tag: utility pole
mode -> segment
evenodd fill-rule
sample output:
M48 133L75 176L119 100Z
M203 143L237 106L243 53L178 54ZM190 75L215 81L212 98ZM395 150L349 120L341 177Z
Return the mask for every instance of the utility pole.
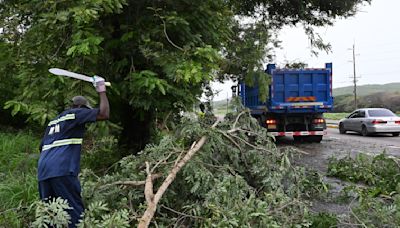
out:
M356 110L357 108L357 86L356 69L355 52L355 43L353 43L353 75L354 91L353 89L354 97L354 104Z
M227 93L227 98L226 102L227 100L226 105L226 115L228 112L229 100L229 96L227 91L226 95Z

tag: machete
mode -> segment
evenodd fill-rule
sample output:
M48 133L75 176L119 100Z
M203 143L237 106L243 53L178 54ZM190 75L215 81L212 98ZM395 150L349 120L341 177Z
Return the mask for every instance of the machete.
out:
M49 72L55 75L71 77L77 79L93 83L94 80L93 77L91 77L84 75L76 73L62 69L56 68L51 68L50 67ZM107 86L111 86L111 83L109 82L105 82L106 87Z

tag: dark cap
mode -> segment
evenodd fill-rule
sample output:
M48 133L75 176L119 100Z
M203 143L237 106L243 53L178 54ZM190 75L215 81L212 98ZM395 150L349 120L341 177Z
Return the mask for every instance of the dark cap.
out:
M72 102L74 107L78 106L82 106L88 108L88 109L92 109L92 108L89 102L85 97L81 96L76 96L72 98Z

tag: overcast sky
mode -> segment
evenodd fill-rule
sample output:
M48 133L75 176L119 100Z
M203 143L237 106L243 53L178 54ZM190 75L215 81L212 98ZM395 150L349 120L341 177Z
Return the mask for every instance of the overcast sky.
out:
M317 30L325 41L329 42L332 46L332 52L328 54L321 52L318 57L312 56L310 50L309 41L301 28L286 28L282 30L279 37L282 41L282 49L276 51L275 63L280 64L286 62L301 61L307 63L310 68L318 68L323 67L326 62L333 62L333 87L335 88L353 85L353 75L352 50L353 44L355 44L357 85L374 84L384 84L394 82L400 82L400 0L372 0L371 5L360 6L360 10L355 17L350 18L337 21L334 26L320 28ZM215 100L222 100L231 95L230 89L231 83L228 82L223 85L215 84L214 87L217 90L222 90Z

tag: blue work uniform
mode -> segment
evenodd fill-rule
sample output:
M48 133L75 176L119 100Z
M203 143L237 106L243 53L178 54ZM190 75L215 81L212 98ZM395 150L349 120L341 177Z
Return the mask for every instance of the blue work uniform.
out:
M49 123L46 130L40 146L41 153L38 163L38 170L39 192L41 200L48 200L52 198L60 197L67 200L72 209L68 211L71 217L71 223L69 227L76 227L84 208L81 196L81 187L78 179L78 175L80 170L80 159L81 149L85 127L85 123L91 122L95 122L99 109L75 108L64 111Z

